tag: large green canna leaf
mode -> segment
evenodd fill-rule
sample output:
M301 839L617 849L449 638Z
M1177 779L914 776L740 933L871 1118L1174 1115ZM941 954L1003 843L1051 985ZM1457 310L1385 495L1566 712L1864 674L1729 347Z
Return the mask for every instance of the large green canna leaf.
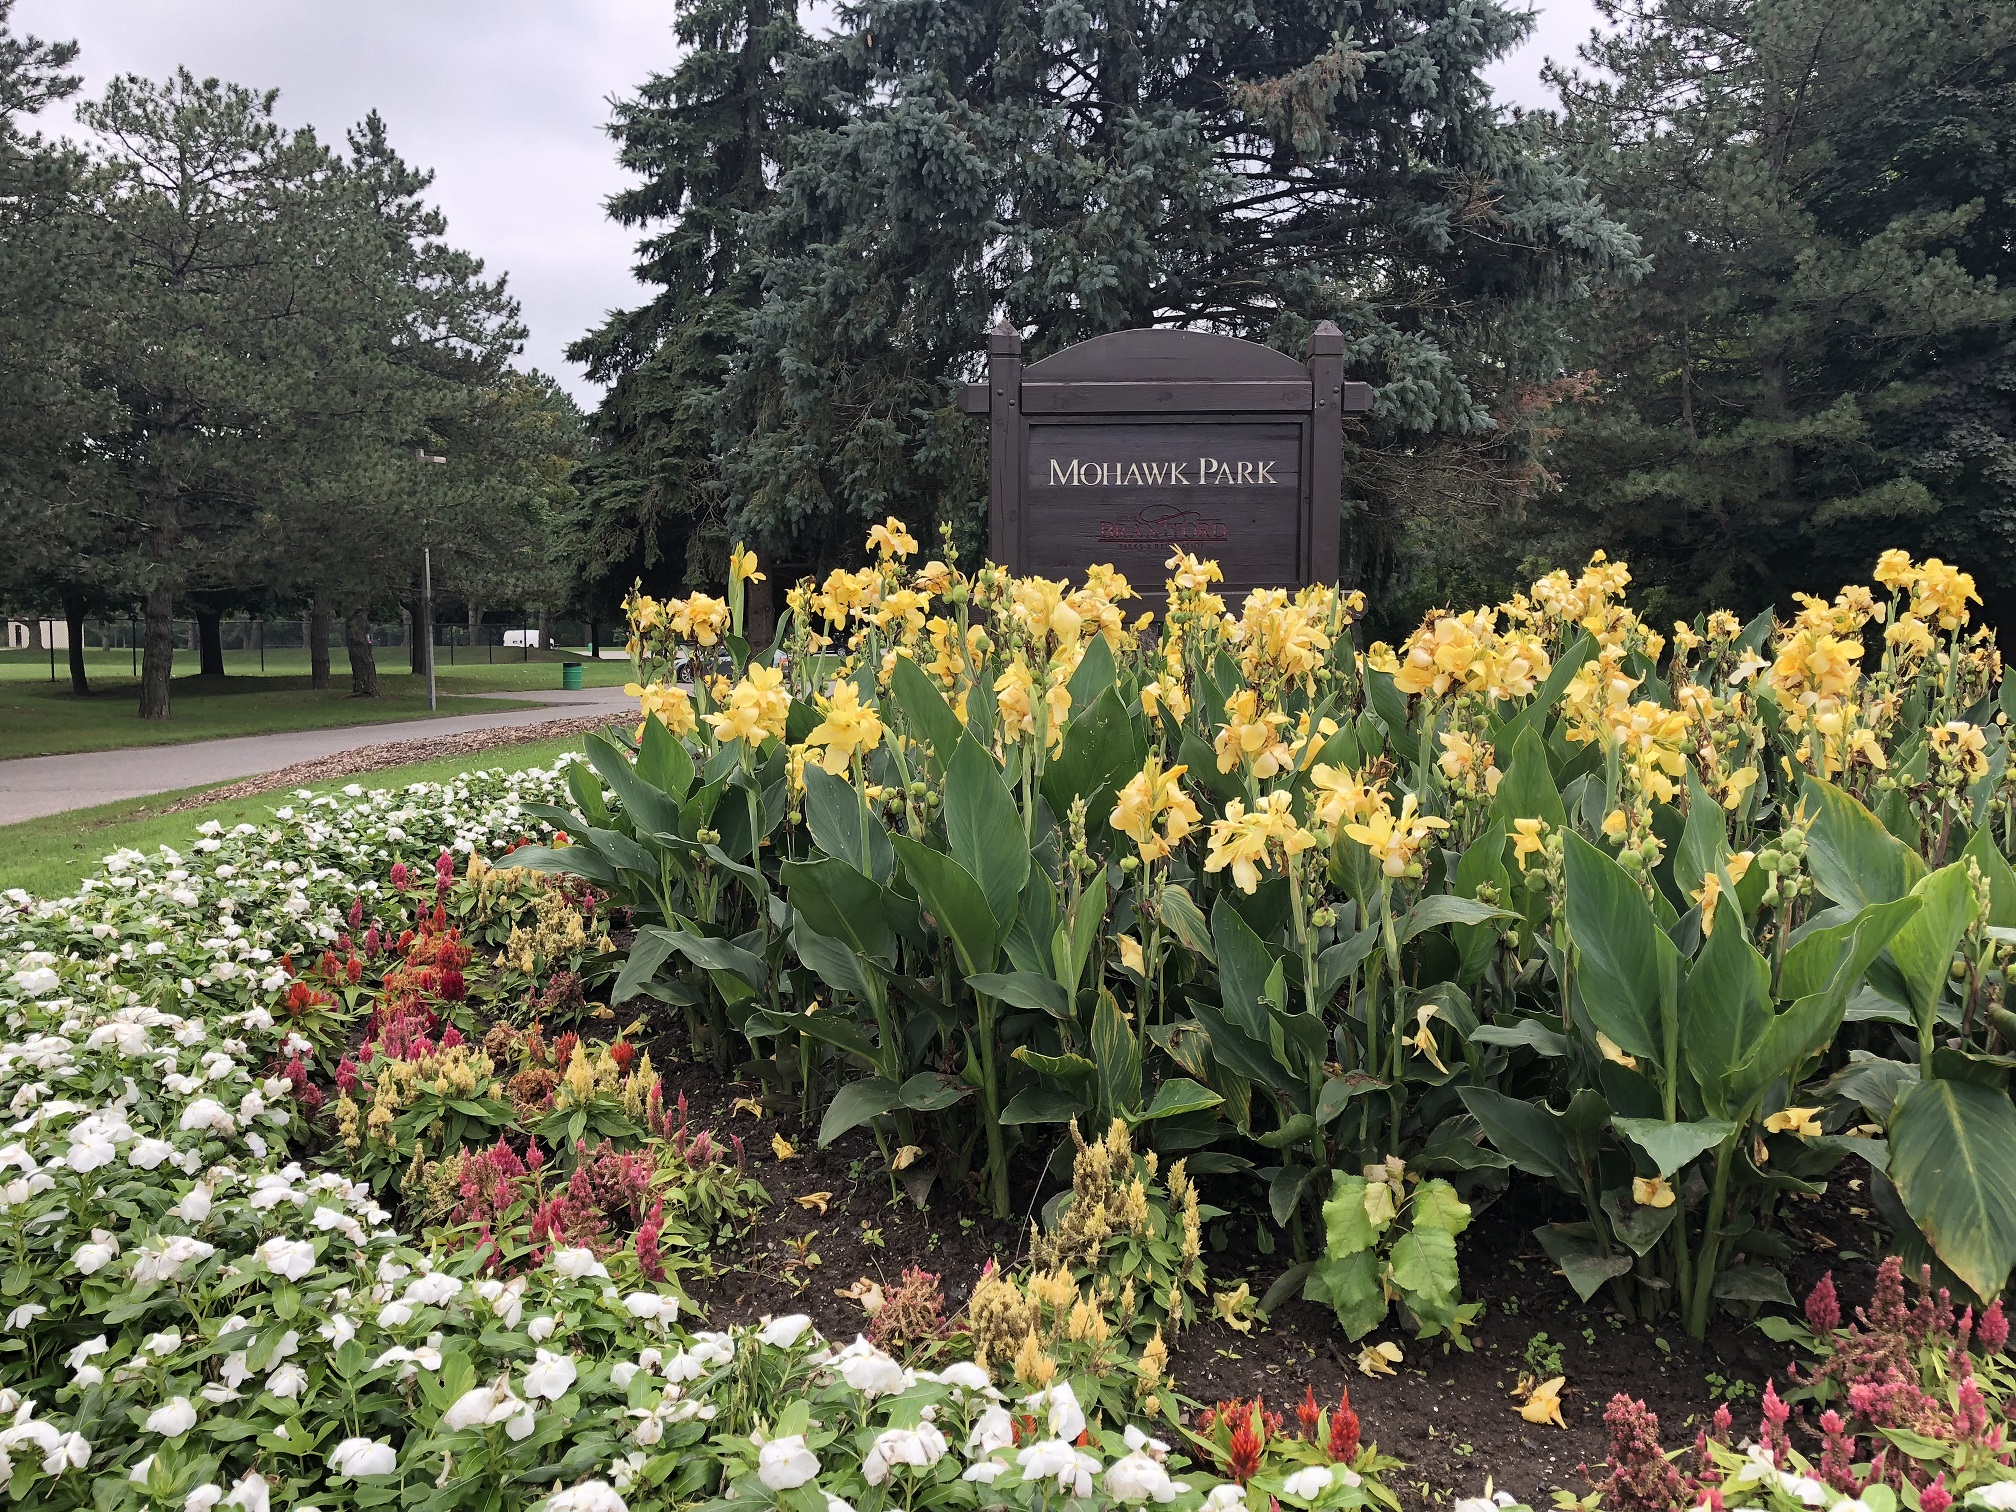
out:
M1723 872L1730 854L1724 812L1702 785L1690 764L1687 774L1689 797L1687 820L1673 860L1673 881L1683 895L1690 896L1703 887L1703 876Z
M1940 1259L1982 1299L2000 1295L2016 1257L2016 1111L2007 1094L1966 1082L1932 1079L1910 1086L1899 1095L1889 1123L1889 1174L1913 1220Z
M1809 832L1808 862L1820 891L1834 901L1859 909L1905 896L1925 874L1926 867L1915 851L1894 837L1870 811L1846 793L1819 778L1811 776L1804 785L1803 802L1816 816Z
M933 850L906 836L895 836L894 841L905 871L923 904L934 915L953 944L963 972L970 977L993 970L1003 931L980 884L955 858ZM1015 838L1019 845L1021 837L1018 828Z
M780 878L790 902L811 928L821 934L848 944L864 956L887 965L894 960L894 937L887 918L884 889L849 863L827 856L807 862L787 861L780 868Z
M1772 1018L1769 965L1744 937L1739 927L1716 928L1701 948L1684 983L1682 1025L1684 1063L1699 1089L1706 1111L1721 1117L1734 1111L1725 1100L1728 1080L1769 1026Z
M1612 1117L1612 1126L1653 1161L1661 1177L1669 1177L1700 1154L1719 1145L1738 1129L1735 1123L1723 1120L1705 1120L1697 1122L1667 1122L1659 1119Z
M1667 1059L1661 1035L1660 959L1675 954L1674 947L1657 925L1641 889L1622 867L1572 831L1564 841L1568 923L1581 960L1577 978L1585 1008L1597 1029L1630 1054L1661 1064Z
M1128 1115L1139 1109L1142 1091L1142 1060L1139 1042L1112 992L1101 988L1091 1027L1092 1058L1097 1066L1101 1120Z
M591 765L612 790L632 826L641 833L677 833L680 807L675 797L639 776L629 759L610 737L598 731L587 735L584 744Z
M890 684L892 696L918 737L922 740L939 769L943 771L966 734L957 718L927 674L909 656L897 656L893 665Z
M1490 1088L1469 1086L1457 1089L1464 1107L1483 1129L1491 1144L1517 1167L1535 1175L1554 1179L1573 1189L1576 1182L1574 1160L1560 1126L1560 1116L1545 1108Z
M695 776L693 762L683 743L671 733L662 720L652 717L645 721L644 733L635 766L637 776L671 798L676 803L684 798L692 786Z
M1263 1046L1271 1043L1274 1034L1267 1000L1269 981L1279 965L1270 949L1222 894L1213 907L1211 918L1212 935L1218 959L1220 995L1226 1019Z
M1516 818L1542 818L1551 828L1566 826L1566 813L1549 764L1544 739L1530 723L1523 726L1511 747L1511 759L1493 801L1492 822L1502 822L1508 835Z
M1015 918L1031 862L1020 811L992 757L970 736L958 745L947 770L944 811L950 855L979 886L996 924L1004 933Z
M901 1092L896 1084L880 1077L870 1077L841 1087L829 1105L819 1130L818 1143L822 1149L844 1134L876 1117L892 1112L901 1104Z
M1911 1008L1923 1038L1929 1040L1934 1014L1945 987L1953 954L1970 921L1973 908L1972 893L1964 862L1955 862L1921 879L1910 892L1922 905L1890 941L1889 948L1910 997Z
M808 760L805 767L804 813L806 825L819 851L848 865L879 883L887 883L895 861L885 825L869 812L860 792L847 780Z
M1747 1055L1723 1083L1724 1106L1740 1115L1752 1106L1778 1078L1791 1074L1806 1057L1816 1053L1833 1039L1845 1014L1849 994L1884 948L1919 909L1919 899L1908 897L1864 908L1854 922L1853 932L1826 987L1799 999L1767 1025Z
M1075 798L1087 801L1087 835L1095 847L1104 845L1112 834L1108 822L1119 788L1142 767L1147 755L1147 743L1117 689L1109 684L1086 706L1079 706L1068 724L1061 750L1045 767L1041 789L1054 814L1063 822Z
M1988 923L1996 927L2016 927L2016 872L1994 842L1990 826L1985 825L1974 833L1960 855L1962 860L1973 859L1989 884L1990 898ZM2005 688L2010 685L2010 679L2005 678Z

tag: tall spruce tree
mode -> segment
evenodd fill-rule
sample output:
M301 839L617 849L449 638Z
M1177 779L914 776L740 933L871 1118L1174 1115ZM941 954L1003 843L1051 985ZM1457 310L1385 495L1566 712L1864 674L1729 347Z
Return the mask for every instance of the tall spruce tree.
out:
M2016 236L2016 8L1986 0L1598 0L1613 29L1583 50L1594 75L1559 74L1565 139L1600 193L1641 238L1654 266L1645 282L1592 301L1574 361L1598 372L1597 402L1563 434L1555 456L1564 492L1544 513L1543 551L1561 561L1598 544L1627 557L1659 610L1684 614L1711 602L1753 609L1793 591L1864 579L1879 550L1893 544L1963 556L1989 591L2016 595L2016 414Z
M761 294L747 246L746 223L766 206L796 133L827 115L814 96L797 85L797 68L816 46L798 22L796 0L679 0L674 28L686 52L672 73L653 75L634 98L618 102L610 128L623 166L643 181L611 198L608 211L619 223L644 230L635 275L659 292L637 309L617 312L568 351L608 392L592 420L596 452L579 474L579 497L567 515L571 554L594 610L608 611L636 577L720 576L725 573L724 501L715 466L716 400L746 314Z
M1532 473L1529 384L1556 379L1557 303L1635 265L1635 247L1573 174L1543 151L1534 127L1502 118L1480 72L1523 36L1531 20L1492 0L1094 0L1063 7L1027 0L865 0L844 9L840 39L802 70L848 119L798 136L776 194L754 227L764 302L746 322L716 429L729 524L777 555L821 561L854 549L864 522L892 510L919 524L942 512L979 543L983 437L952 410L958 379L971 376L988 327L1005 314L1036 355L1117 327L1171 325L1217 329L1300 352L1309 330L1326 317L1346 332L1349 369L1377 386L1376 417L1353 433L1347 490L1353 575L1389 583L1406 565L1413 511L1484 506L1519 495Z

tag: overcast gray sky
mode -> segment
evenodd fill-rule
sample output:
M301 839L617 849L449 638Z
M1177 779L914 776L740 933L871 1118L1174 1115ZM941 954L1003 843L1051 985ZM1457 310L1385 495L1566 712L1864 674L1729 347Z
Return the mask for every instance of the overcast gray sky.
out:
M79 40L87 93L121 72L163 77L177 65L250 86L279 88L282 120L312 125L331 142L374 107L387 119L394 145L409 162L435 170L434 197L449 218L451 238L509 275L531 331L525 359L564 380L587 405L595 391L560 353L611 308L635 304L639 290L630 274L633 234L607 220L602 202L625 181L604 131L610 96L625 94L676 59L667 0L100 0L17 0L13 25L43 38ZM1591 0L1540 0L1534 41L1491 71L1492 84L1508 102L1537 106L1549 100L1537 77L1546 56L1568 57L1595 21Z

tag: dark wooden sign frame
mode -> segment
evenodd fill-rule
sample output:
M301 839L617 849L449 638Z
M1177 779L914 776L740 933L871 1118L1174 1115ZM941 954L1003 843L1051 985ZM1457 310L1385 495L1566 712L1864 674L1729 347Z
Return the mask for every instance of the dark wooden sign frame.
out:
M989 381L966 386L959 407L990 422L990 557L1017 572L1076 577L1095 562L1113 562L1145 596L1159 599L1163 564L1174 546L1222 563L1226 592L1337 580L1344 413L1371 409L1371 387L1343 379L1343 336L1328 320L1311 333L1306 364L1263 345L1213 333L1157 328L1097 336L1024 367L1019 336L1005 321L989 334Z

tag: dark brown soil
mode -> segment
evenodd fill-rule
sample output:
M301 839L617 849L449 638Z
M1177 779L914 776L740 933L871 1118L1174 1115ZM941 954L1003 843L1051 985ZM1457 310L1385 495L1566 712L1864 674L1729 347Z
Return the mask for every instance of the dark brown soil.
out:
M1522 1190L1483 1210L1462 1241L1464 1296L1484 1303L1467 1352L1387 1328L1365 1341L1399 1343L1405 1358L1392 1376L1368 1377L1353 1364L1362 1345L1349 1344L1326 1309L1296 1299L1244 1336L1217 1322L1202 1323L1174 1344L1172 1364L1181 1396L1199 1405L1259 1394L1288 1417L1308 1387L1327 1405L1348 1385L1367 1439L1407 1463L1392 1481L1409 1505L1426 1506L1481 1493L1485 1481L1541 1507L1555 1488L1584 1492L1606 1454L1603 1408L1616 1391L1642 1397L1659 1416L1668 1447L1686 1442L1719 1401L1733 1399L1739 1428L1755 1417L1764 1380L1783 1377L1789 1352L1744 1320L1723 1315L1698 1345L1670 1315L1653 1323L1627 1322L1601 1295L1582 1305L1531 1236L1547 1217ZM791 1115L757 1117L732 1105L763 1092L693 1063L676 1033L650 1047L668 1086L687 1093L697 1127L742 1135L754 1173L772 1198L743 1246L714 1255L715 1275L685 1278L713 1327L789 1312L807 1312L827 1335L845 1340L867 1326L860 1303L843 1292L865 1277L889 1289L911 1265L940 1274L948 1313L957 1313L990 1258L1009 1265L1026 1249L1027 1219L996 1224L963 1192L934 1190L924 1210L892 1188L872 1139L859 1131L822 1152ZM1831 1267L1847 1303L1865 1298L1883 1240L1846 1186L1860 1171L1844 1165L1837 1194L1802 1208L1782 1226L1803 1257L1787 1264L1797 1297ZM1560 1349L1565 1429L1523 1421L1512 1388L1552 1346ZM1207 1255L1214 1287L1227 1290L1245 1279L1259 1297L1288 1264L1285 1256L1241 1255L1236 1244ZM1033 1211L1069 1174L1062 1157L1017 1174L1016 1196ZM779 1132L797 1148L793 1159L778 1161L770 1147Z

